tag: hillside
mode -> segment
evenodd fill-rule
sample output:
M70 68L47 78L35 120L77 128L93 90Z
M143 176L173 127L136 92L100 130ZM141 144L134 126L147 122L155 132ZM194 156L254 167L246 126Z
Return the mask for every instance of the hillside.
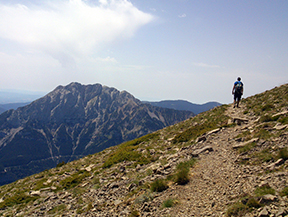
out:
M182 122L137 139L107 149L101 152L57 167L4 186L0 186L0 215L7 216L54 216L58 215L73 216L191 216L262 216L288 216L288 86L287 84L243 100L239 109L229 105L220 106Z
M66 86L59 86L43 97L25 106L21 107L16 110L10 110L5 112L0 115L0 185L8 183L56 166L60 162L69 162L87 155L96 153L110 147L139 137L187 119L194 114L188 111L179 111L156 107L143 103L127 92L104 86L100 84L84 85L74 82Z
M194 114L198 114L209 110L213 108L221 105L220 103L216 102L209 102L202 104L197 104L191 103L187 101L183 100L162 100L164 101L154 102L150 102L146 101L143 103L148 103L154 106L156 106L164 108L168 108L177 110L181 110L190 111L194 113Z

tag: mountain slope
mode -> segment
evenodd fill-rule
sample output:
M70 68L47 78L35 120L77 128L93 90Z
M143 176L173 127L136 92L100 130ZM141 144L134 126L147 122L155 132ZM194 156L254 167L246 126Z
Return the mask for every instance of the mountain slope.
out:
M288 216L288 85L284 85L243 100L239 109L229 105L223 105L182 122L137 139L107 149L101 152L18 181L14 183L0 187L0 215L14 216L19 215L25 216L32 215L53 216L57 215L80 216L249 216Z
M72 83L66 86L60 86L45 96L27 105L16 110L9 110L0 115L0 167L4 168L4 172L0 173L0 184L4 184L37 172L54 167L60 162L68 162L77 159L86 155L98 152L106 148L147 134L191 117L194 113L160 108L144 104L125 91L121 92L113 88L106 87L99 84L91 85L82 85L78 83Z
M221 105L220 103L216 102L210 102L203 104L197 104L191 103L187 101L183 100L162 100L164 101L156 102L149 102L145 101L144 103L148 103L154 106L156 106L164 108L169 108L177 110L184 110L193 112L194 114L198 114L202 112L207 111L213 108Z

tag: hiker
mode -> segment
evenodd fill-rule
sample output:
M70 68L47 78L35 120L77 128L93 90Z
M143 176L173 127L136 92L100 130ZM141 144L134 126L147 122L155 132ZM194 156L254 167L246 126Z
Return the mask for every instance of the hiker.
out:
M241 99L241 97L243 94L243 82L242 84L241 79L242 78L238 77L236 83L235 81L232 91L233 96L234 94L234 109L237 103L237 108L239 107L239 103Z

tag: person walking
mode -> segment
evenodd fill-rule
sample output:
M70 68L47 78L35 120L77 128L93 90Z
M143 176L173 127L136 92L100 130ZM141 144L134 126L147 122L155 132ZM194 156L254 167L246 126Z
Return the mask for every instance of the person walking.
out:
M234 107L233 105L234 109L236 105L238 109L239 106L239 103L243 94L244 89L243 86L244 86L242 82L241 83L241 79L242 78L238 77L236 82L234 83L232 91L232 95L234 95Z

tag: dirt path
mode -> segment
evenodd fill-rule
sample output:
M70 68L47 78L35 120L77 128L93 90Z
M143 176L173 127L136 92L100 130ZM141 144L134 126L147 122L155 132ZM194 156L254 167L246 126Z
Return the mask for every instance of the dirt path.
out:
M249 175L249 170L245 171L245 168L234 163L238 156L238 153L231 149L234 143L235 145L235 137L239 134L239 130L244 127L249 125L252 120L249 120L246 124L239 126L223 129L216 134L209 136L206 141L202 145L204 147L208 145L213 147L213 151L201 154L199 160L191 171L191 175L190 182L184 186L176 186L176 189L170 189L171 197L177 198L179 204L173 209L166 209L166 216L225 216L227 205L241 193L252 191L254 183L252 178ZM232 106L227 109L226 114L232 118L238 118L249 119L243 113L244 108L233 108ZM174 196L173 192L179 192Z

